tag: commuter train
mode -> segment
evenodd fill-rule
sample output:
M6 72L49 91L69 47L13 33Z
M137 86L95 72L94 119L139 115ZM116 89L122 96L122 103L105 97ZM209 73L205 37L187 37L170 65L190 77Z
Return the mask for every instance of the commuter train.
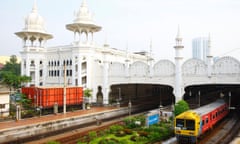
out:
M228 105L224 100L220 99L219 99L214 102L196 109L187 111L182 113L179 115L175 117L174 125L175 127L175 133L177 140L179 144L183 143L186 144L193 143L197 143L197 139L207 131L213 127L216 123L226 116L229 112Z

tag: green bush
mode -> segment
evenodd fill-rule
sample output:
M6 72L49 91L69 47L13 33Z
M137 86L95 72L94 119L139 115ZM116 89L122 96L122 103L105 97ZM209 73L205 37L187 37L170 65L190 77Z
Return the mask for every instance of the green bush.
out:
M90 131L88 134L88 135L91 140L97 137L97 135L96 131Z
M138 132L139 136L146 137L148 136L148 132L144 131L138 131L137 134Z
M109 131L110 133L114 133L113 134L118 132L119 131L123 130L124 129L123 126L119 125L112 125L111 127L110 125Z
M141 116L132 117L128 117L123 120L127 128L133 129L136 128L140 127L145 125L145 116L143 115L139 115ZM139 125L135 122L139 121L140 123L140 125Z
M119 142L117 139L113 138L105 138L101 140L100 139L99 144L118 144Z
M126 129L123 130L125 133L126 134L130 135L134 132L130 129L124 128Z
M122 130L121 130L115 133L116 138L117 137L122 137L126 136L126 133Z
M158 132L153 132L149 133L148 137L151 142L155 142L161 140L161 134Z

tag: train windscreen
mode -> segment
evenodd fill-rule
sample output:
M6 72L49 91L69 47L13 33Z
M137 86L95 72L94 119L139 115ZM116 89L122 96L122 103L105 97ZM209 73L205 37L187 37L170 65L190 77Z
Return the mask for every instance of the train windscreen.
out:
M193 120L186 120L186 129L189 130L195 130L195 121Z
M181 128L185 127L184 126L184 119L176 119L176 127Z

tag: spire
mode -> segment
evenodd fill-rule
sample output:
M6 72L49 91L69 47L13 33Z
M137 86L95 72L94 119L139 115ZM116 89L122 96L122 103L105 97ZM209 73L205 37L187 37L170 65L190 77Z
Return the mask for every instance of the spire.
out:
M183 48L182 43L182 38L180 32L180 27L178 24L178 29L176 39L175 37L176 44L175 49L176 47L179 48Z
M178 24L178 29L176 38L174 39L177 41L182 41L181 33L180 32L180 26Z
M32 9L32 13L37 13L37 5L36 0L34 0L33 8Z
M150 56L152 53L152 38L150 38Z
M82 7L87 7L87 3L86 0L83 0L81 6Z
M211 47L211 37L209 32L208 39L208 49L212 48Z
M207 57L212 57L211 50L211 37L209 32L208 39L208 44Z

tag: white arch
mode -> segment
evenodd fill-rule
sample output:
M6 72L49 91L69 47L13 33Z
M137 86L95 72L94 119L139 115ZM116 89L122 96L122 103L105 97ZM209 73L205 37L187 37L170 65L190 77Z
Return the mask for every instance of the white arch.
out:
M149 75L149 65L146 64L146 63L139 61L138 61L134 62L134 63L130 65L129 70L130 68L130 77L145 77Z
M174 75L175 71L175 67L174 63L169 60L161 60L157 62L153 67L153 77L164 76L170 76Z
M240 62L236 59L232 57L228 56L224 57L223 57L219 59L214 63L213 68L214 66L213 70L216 75L229 74L239 74L240 72Z
M193 59L190 59L184 62L182 66L182 74L183 76L185 75L189 75L187 76L191 75L200 76L204 76L206 75L207 77L207 64L203 61L199 59L191 58Z
M116 63L111 63L109 66L109 76L112 77L120 77L125 76L125 70L126 68L124 64L123 63L115 62Z

